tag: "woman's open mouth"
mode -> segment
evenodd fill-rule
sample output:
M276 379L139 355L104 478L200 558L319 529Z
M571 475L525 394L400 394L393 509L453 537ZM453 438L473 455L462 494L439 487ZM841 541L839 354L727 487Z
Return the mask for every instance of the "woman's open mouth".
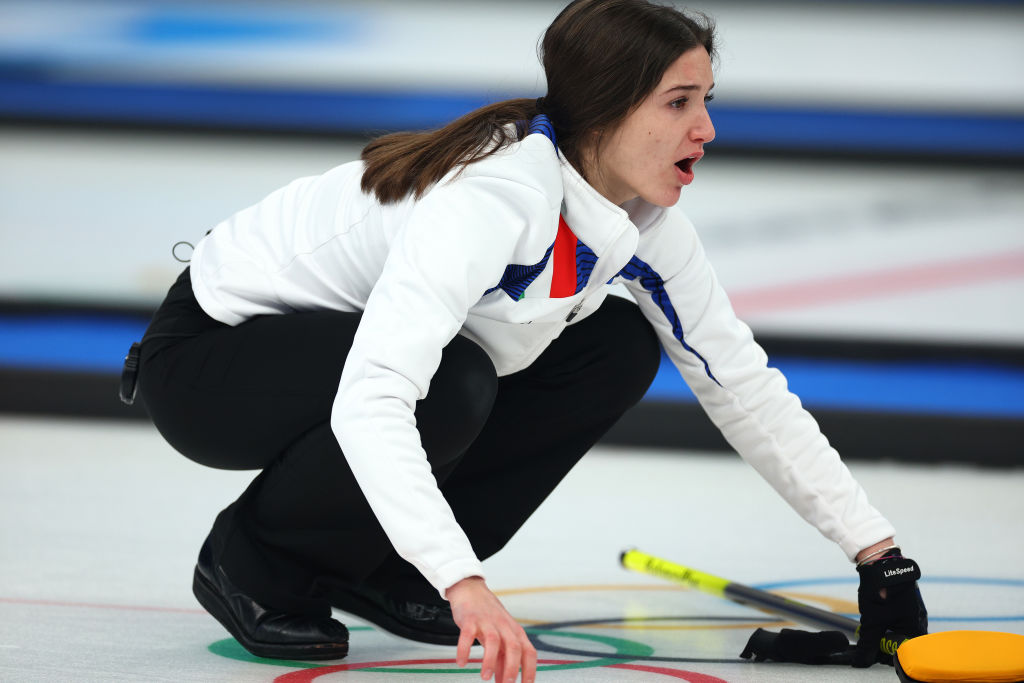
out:
M703 154L697 153L675 162L676 169L680 184L687 185L693 181L694 177L693 168L694 164L702 158Z

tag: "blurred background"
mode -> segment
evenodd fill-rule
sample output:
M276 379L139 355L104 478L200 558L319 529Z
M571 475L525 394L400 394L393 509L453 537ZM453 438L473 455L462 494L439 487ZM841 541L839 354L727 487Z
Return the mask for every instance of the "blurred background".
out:
M930 1L709 2L694 6L717 21L720 49L712 114L718 133L679 205L693 219L734 305L845 457L1021 465L1024 439L1024 3ZM116 418L144 418L141 406L124 407L115 398L122 358L181 268L171 249L179 241L194 243L213 225L296 177L315 174L358 157L362 144L384 131L435 127L488 102L546 92L536 52L540 35L565 3L556 1L340 2L7 1L0 8L0 412ZM678 448L727 449L671 368L664 368L648 397L609 434L609 443Z

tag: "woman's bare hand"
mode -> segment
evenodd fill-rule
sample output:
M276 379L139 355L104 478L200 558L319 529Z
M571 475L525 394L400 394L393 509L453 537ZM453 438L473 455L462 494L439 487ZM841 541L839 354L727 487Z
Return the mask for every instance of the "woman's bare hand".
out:
M496 683L513 683L522 669L522 683L535 683L537 655L524 630L511 616L480 577L469 577L458 582L447 589L446 596L451 605L454 619L461 630L457 648L457 663L460 667L467 664L474 639L484 646L484 655L481 667L481 678L488 681L494 673Z

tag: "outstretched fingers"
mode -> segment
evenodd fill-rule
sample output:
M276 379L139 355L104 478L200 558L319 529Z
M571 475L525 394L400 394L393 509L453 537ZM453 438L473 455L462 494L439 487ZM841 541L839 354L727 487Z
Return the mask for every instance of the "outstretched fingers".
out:
M461 668L469 662L471 647L475 640L480 642L484 649L480 673L482 680L489 680L493 677L496 683L512 683L518 679L521 670L523 683L534 683L536 677L537 653L525 632L516 623L515 628L509 628L499 631L492 628L482 628L474 624L462 628L457 646L456 662Z
M484 656L481 665L481 678L484 680L490 680L497 667L499 656L501 652L501 639L496 631L491 630L484 633L481 642L484 648Z
M457 645L456 662L459 667L464 667L468 662L472 645L476 639L475 633L473 630L464 627L460 631L459 639Z
M472 645L475 639L485 648L480 671L482 680L490 680L493 676L497 683L513 683L522 670L522 683L534 683L536 676L536 651L523 629L504 608L498 599L486 587L482 579L471 577L451 586L446 593L452 605L454 618L460 629L460 637L457 645L456 662L461 667L468 662Z
M534 683L536 678L537 654L535 647L530 643L527 637L527 647L523 648L522 661L523 683Z
M520 643L514 637L509 638L507 633L502 650L499 656L496 668L496 682L501 683L514 683L518 677L521 661L522 652Z

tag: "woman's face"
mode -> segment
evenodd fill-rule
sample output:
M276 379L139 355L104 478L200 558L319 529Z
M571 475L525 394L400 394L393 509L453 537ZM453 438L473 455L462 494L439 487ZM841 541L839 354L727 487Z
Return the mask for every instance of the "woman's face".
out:
M666 71L657 87L616 129L605 135L597 150L596 161L587 169L588 180L603 196L618 205L638 196L653 204L667 207L678 203L682 187L693 181L693 166L703 155L703 145L714 139L715 133L706 105L714 84L710 58L703 46L686 51Z

